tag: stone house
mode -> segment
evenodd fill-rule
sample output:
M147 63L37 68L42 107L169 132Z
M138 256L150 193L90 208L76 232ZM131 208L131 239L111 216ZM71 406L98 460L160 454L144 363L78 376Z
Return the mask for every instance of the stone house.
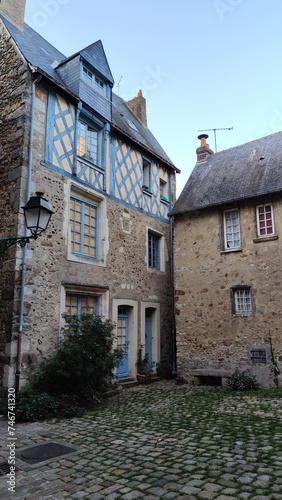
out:
M24 381L26 364L37 359L39 354L49 352L56 347L63 325L62 315L65 311L78 314L87 309L115 322L118 344L128 343L128 355L117 373L118 378L135 377L138 346L144 344L151 360L158 361L164 357L170 359L172 350L171 256L171 221L168 215L175 200L175 174L178 170L147 127L146 102L140 90L136 99L126 102L113 92L114 81L101 41L96 42L70 57L66 57L23 22L25 1L2 0L0 7L1 52L0 191L0 238L25 235L22 205L38 191L43 192L54 213L46 232L23 248L16 245L0 256L1 282L0 334L1 382L2 391L19 384L19 378Z
M244 370L249 369L256 375L260 385L272 385L270 336L278 361L282 362L281 309L282 291L282 251L281 246L282 224L282 133L278 133L225 151L214 154L206 143L207 135L200 135L201 144L197 151L197 163L173 209L174 227L174 258L177 358L177 374L190 382L216 384L226 383L227 377L237 368Z

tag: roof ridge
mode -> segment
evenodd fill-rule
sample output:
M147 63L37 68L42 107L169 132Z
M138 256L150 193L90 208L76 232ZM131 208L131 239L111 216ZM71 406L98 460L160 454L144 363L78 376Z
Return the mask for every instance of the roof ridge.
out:
M274 133L267 136L264 136L260 138L244 143L240 145L234 146L225 150L220 151L215 153L212 155L211 156L213 157L217 155L219 155L226 152L234 150L239 149L247 145L255 143L261 141L271 138L280 134L282 134L282 130L278 132Z

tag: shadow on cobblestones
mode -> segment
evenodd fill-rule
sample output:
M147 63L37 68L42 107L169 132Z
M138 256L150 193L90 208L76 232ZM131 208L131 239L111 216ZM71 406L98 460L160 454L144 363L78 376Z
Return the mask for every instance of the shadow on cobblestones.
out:
M244 499L263 500L282 499L282 441L281 437L282 391L259 391L248 395L228 392L221 388L184 386L177 386L174 381L164 381L148 386L137 386L113 397L93 411L81 417L68 420L16 425L17 448L52 439L65 442L78 448L74 454L41 464L29 470L24 470L19 459L17 463L16 493L8 495L6 476L1 477L0 497L26 500L74 498L97 499L129 499L142 498L150 500L162 498L181 500L210 499L229 500ZM1 449L2 461L7 457L7 440ZM5 436L5 422L1 423L1 433Z

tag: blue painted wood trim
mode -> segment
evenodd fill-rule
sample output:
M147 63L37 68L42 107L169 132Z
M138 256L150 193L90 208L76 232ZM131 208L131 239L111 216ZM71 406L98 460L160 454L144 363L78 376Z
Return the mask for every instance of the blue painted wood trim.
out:
M50 169L59 174L69 178L84 186L88 188L90 187L94 191L101 194L102 190L98 189L78 177L74 177L73 174L69 173L62 169L57 167L51 163L47 162L41 161L41 165ZM147 216L164 222L169 224L171 219L158 216L149 212L144 211L143 209L129 204L115 197L114 195L103 192L103 195L107 198L111 199L125 207L129 208L137 212L142 213ZM113 176L111 174L111 182Z
M54 134L55 112L55 103L56 97L55 92L51 89L49 89L47 109L47 115L46 132L45 155L45 160L52 163L53 157L53 144Z
M82 103L80 102L77 107L76 110L75 122L74 137L74 154L73 171L73 175L76 176L77 176L77 140L78 128L78 124Z
M106 168L107 152L107 148L108 140L110 129L110 124L108 123L107 122L103 130L102 145L102 167L104 171L103 182L103 191L106 191L106 172L107 172Z
M114 197L115 193L115 163L116 153L115 138L111 137L110 138L110 196L113 197Z

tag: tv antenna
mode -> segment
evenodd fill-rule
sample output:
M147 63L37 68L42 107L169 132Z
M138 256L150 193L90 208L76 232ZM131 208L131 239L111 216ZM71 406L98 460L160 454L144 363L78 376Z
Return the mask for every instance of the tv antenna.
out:
M117 84L118 91L118 95L119 95L119 91L120 85L122 78L122 76L121 76Z
M202 130L198 130L198 132L214 131L212 132L214 132L215 148L215 152L217 152L216 134L216 131L219 130L233 130L233 127L229 128L217 128Z

